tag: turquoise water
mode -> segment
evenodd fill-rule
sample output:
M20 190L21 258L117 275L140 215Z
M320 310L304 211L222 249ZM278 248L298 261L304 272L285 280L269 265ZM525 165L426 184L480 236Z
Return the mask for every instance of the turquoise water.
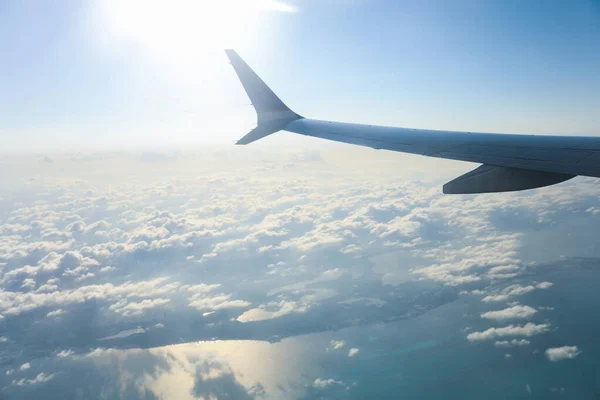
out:
M357 399L380 398L403 399L592 399L600 397L600 305L597 289L600 282L595 260L571 261L534 270L518 282L524 285L536 281L549 281L554 283L550 289L533 291L514 300L539 310L530 321L537 324L547 323L552 326L548 332L527 338L531 344L522 347L500 348L494 346L494 340L471 342L466 339L468 333L506 325L511 322L496 323L480 318L481 312L506 307L504 303L492 305L481 302L481 296L467 295L415 318L389 323L380 323L287 338L276 343L242 340L187 343L142 350L107 350L36 359L30 365L34 377L38 370L54 376L44 385L18 385L3 369L4 395L8 398L30 397L77 398L188 398L275 399ZM552 362L544 354L546 348L577 345L581 352L576 358ZM350 349L356 349L356 354L350 357ZM333 340L342 346L335 348Z
M536 307L553 307L553 310L539 311L532 322L550 323L552 327L550 332L528 338L531 345L506 349L493 347L493 340L473 343L466 340L463 330L467 325L473 330L485 330L491 325L477 316L483 304L472 298L465 298L441 307L413 320L387 325L385 335L378 336L376 341L364 343L359 367L340 366L340 375L361 382L352 392L339 396L347 398L364 398L368 396L395 398L478 398L495 399L518 398L600 398L600 349L597 338L600 333L600 298L597 291L599 280L596 269L563 268L535 274L537 279L555 282L551 290L534 292L519 298L521 303ZM544 354L545 348L576 344L582 352L576 359L550 362ZM367 327L363 330L377 329Z

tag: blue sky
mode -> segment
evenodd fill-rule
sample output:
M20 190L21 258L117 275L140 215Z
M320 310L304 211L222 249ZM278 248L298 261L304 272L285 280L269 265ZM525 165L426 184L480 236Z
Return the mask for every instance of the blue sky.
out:
M254 113L221 49L234 46L286 103L301 114L317 118L412 127L526 133L600 134L597 116L600 105L600 3L596 1L418 1L306 0L286 3L266 0L211 2L132 2L64 2L33 7L25 2L3 2L0 6L0 35L5 38L0 45L0 130L6 151L27 151L217 144L228 145L254 126ZM274 144L289 143L289 135L276 135L264 142Z

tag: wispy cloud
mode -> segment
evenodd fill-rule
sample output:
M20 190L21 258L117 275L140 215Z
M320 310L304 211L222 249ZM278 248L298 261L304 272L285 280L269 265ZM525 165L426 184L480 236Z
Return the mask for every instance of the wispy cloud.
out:
M495 347L505 348L521 346L526 346L530 344L530 341L529 341L525 339L514 339L510 341L496 341L495 343Z

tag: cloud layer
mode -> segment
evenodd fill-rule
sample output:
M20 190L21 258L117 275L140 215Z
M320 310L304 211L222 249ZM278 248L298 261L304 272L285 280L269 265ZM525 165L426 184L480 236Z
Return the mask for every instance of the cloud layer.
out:
M469 342L487 342L483 346L509 348L516 354L556 328L551 303L540 305L532 300L561 286L537 277L544 260L531 260L523 249L534 246L537 232L560 234L561 225L599 217L591 205L600 193L594 180L580 179L550 188L523 193L474 196L441 196L438 182L407 176L398 178L399 164L377 157L355 169L356 160L344 161L317 152L280 154L274 159L257 152L243 160L228 152L217 153L148 155L56 156L51 163L44 162L44 174L6 177L7 187L0 198L0 322L12 373L26 373L27 353L68 358L102 345L114 347L154 347L189 341L220 339L248 339L277 341L289 336L413 318L465 297L470 305L463 318L474 317L474 330L460 334ZM362 345L336 337L319 348L358 362L367 354ZM14 379L14 385L39 385L58 379L52 372L36 370ZM344 386L329 376L309 385L314 388ZM548 359L580 353L552 348ZM219 369L211 365L202 367L206 378ZM10 161L0 160L5 170L28 171L24 168L8 168Z

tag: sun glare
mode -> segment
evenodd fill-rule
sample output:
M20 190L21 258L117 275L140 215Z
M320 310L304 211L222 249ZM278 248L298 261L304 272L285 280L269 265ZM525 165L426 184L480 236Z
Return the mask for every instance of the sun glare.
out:
M171 62L183 62L189 65L201 63L203 58L208 54L229 47L251 47L255 40L261 11L295 12L295 7L273 0L173 0L169 1L149 0L107 0L100 3L111 34L116 35L119 39L133 41L142 46L160 59Z

